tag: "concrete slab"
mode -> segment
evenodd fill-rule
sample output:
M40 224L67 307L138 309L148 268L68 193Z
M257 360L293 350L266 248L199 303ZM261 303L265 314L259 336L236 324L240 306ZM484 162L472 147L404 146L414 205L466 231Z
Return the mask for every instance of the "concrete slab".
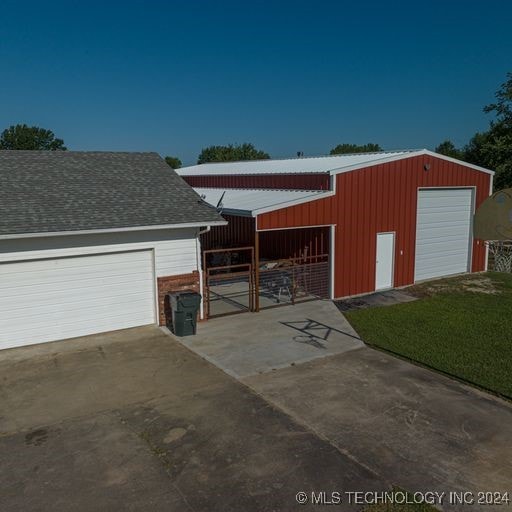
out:
M268 403L252 391L188 350L157 327L149 327L0 352L0 511L111 511L253 511L297 510L296 493L326 490L381 490L390 486L363 466L338 452L333 446ZM339 510L354 510L360 507L344 503ZM304 510L318 509L305 505Z
M342 312L358 309L363 309L373 307L379 307L415 301L419 299L405 290L404 290L393 289L352 298L335 301L335 303L339 310Z
M248 313L213 319L199 325L197 335L180 338L181 343L236 378L241 378L336 354L344 353L364 346L357 334L331 301L312 301L290 306L278 307L255 313Z
M370 348L365 348L344 354L265 374L253 376L242 380L269 401L288 413L295 419L331 441L339 450L381 476L410 491L469 491L471 492L512 490L512 405L436 373Z
M250 311L249 287L249 283L243 281L229 282L219 283L221 284L210 285L209 291L210 295L210 316L213 317L223 315ZM260 309L286 304L291 304L292 298L289 287L284 288L264 286L264 283L260 282L259 295ZM302 292L300 295L300 300L314 299L315 297Z

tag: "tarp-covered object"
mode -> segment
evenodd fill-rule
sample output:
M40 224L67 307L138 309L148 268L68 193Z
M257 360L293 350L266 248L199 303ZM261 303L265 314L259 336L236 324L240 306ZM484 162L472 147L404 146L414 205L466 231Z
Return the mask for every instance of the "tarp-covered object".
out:
M474 217L474 228L473 226L474 237L483 240L512 240L512 189L505 189L495 193L483 202L477 211Z

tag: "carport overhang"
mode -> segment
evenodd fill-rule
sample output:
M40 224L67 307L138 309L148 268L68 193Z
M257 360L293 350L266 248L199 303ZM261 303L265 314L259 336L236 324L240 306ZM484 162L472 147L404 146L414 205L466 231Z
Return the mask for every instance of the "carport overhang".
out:
M308 223L301 219L286 219L285 209L323 200L335 195L335 186L331 186L331 190L280 190L205 188L198 187L194 190L201 196L204 201L217 208L219 213L227 215L249 219L254 219L252 238L255 251L256 269L259 265L261 252L260 234L271 232L313 229L328 231L329 261L329 297L334 299L334 275L335 224L331 222L332 218L323 218L321 222ZM261 227L259 220L264 216L268 218L270 214L274 220L271 227Z
M202 198L207 203L217 208L219 212L230 215L256 218L260 215L290 207L326 198L335 194L333 190L288 190L244 189L199 188L194 189Z

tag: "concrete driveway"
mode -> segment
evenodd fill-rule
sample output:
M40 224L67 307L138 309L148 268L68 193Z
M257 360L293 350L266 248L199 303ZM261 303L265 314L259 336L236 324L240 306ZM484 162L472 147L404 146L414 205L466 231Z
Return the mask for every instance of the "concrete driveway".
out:
M247 313L212 319L199 325L197 335L180 338L183 344L234 377L242 378L283 368L313 360L347 352L363 347L364 344L349 323L331 301L310 301L291 306L273 308L256 313Z
M433 372L368 347L342 354L277 371L248 377L242 381L263 397L289 414L292 418L326 438L344 454L368 469L379 479L412 491L469 491L475 494L480 491L512 491L512 408L511 404Z
M388 485L397 485L412 491L436 490L441 492L460 491L512 491L512 408L511 404L428 370L365 346L343 316L330 302L318 301L300 305L235 316L202 325L200 335L182 340L189 346L250 387L272 404L289 414L294 420L328 440L342 453L359 464ZM307 337L319 343L300 343L294 338L298 333L302 342ZM295 331L294 326L301 326L301 332Z
M345 489L385 489L385 484L371 472L261 398L255 393L191 352L155 326L0 352L0 511L187 511L250 511L297 510L295 496L298 491ZM344 505L342 509L361 508Z

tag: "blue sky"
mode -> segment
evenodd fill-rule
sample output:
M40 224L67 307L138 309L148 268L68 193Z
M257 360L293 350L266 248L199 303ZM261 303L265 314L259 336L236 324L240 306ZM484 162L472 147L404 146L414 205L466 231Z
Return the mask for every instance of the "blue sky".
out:
M490 118L481 111L512 68L512 2L459 0L410 2L338 1L292 2L136 1L24 2L3 0L0 21L0 129L18 123L43 126L64 139L69 149L151 151L179 156L186 164L193 164L203 146L251 141L275 157L294 156L299 149L307 155L325 155L336 143L380 143L385 149L433 147L447 137L462 146L475 131L485 129Z

